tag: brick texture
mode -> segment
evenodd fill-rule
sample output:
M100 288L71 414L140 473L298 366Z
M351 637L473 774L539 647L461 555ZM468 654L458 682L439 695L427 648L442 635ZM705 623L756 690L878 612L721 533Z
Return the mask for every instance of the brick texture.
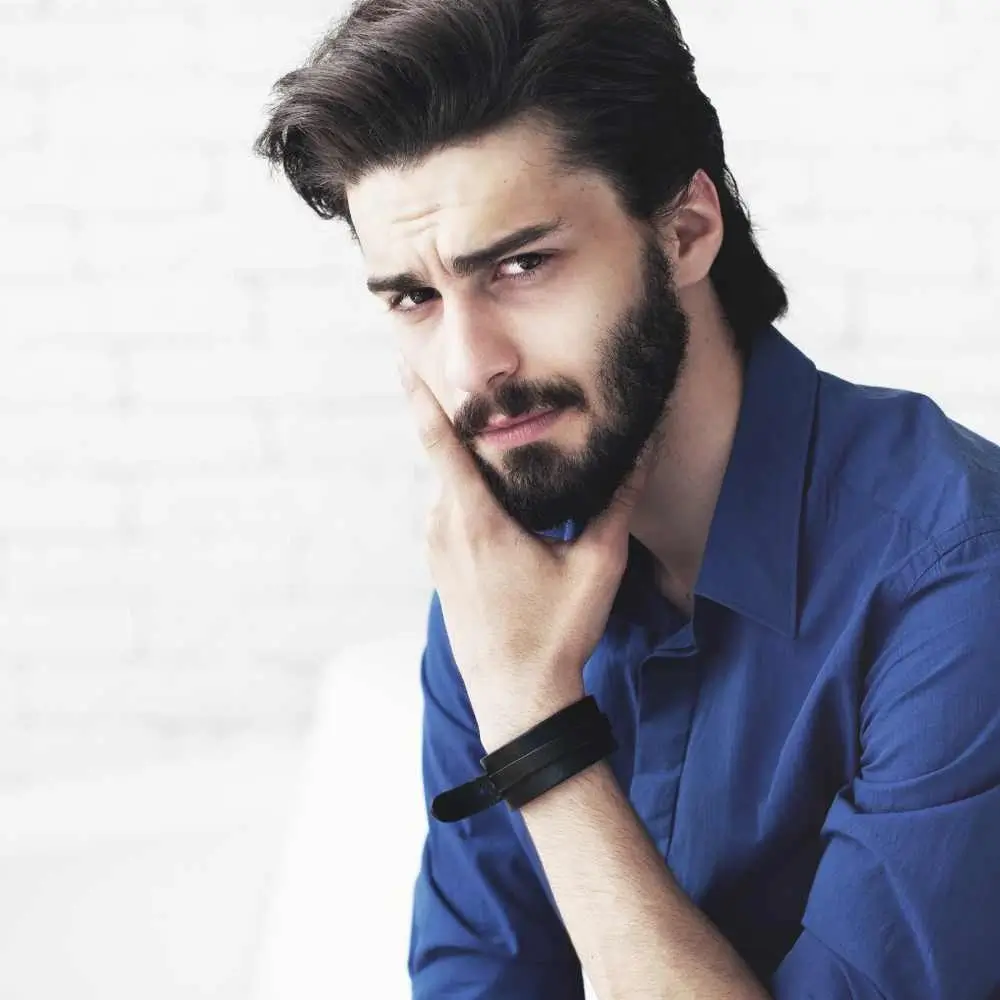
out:
M309 727L320 669L342 646L368 636L422 628L430 582L423 564L421 508L431 483L396 386L390 345L375 330L355 250L343 230L322 223L249 153L272 85L343 11L344 1L191 0L5 0L0 9L0 627L0 783L25 782ZM674 6L724 127L730 165L748 204L765 254L788 285L792 307L781 329L827 369L857 381L920 389L937 399L958 421L1000 439L1000 184L999 63L1000 5L929 0L849 0L836 4L677 0Z

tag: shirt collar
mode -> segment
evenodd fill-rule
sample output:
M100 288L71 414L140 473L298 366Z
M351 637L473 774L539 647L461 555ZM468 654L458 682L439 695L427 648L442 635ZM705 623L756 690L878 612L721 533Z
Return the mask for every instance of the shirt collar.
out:
M706 598L788 636L795 636L798 622L797 577L801 512L813 426L818 374L815 364L770 325L753 338L745 370L742 401L732 448L711 524L700 571L694 588L696 619L698 597ZM651 597L652 556L634 537L630 535L628 565L611 612L635 624L663 610L664 600ZM579 534L581 526L571 521L544 534L570 542Z
M770 325L753 340L745 373L743 395L734 442L710 528L707 544L694 592L789 636L795 636L798 621L797 578L801 513L813 427L818 375L815 364Z

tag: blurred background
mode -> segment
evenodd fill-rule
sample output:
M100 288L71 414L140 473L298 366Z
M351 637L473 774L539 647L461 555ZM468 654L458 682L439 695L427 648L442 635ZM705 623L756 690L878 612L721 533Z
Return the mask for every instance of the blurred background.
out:
M312 45L348 8L343 0L0 0L0 995L9 1000L48 998L333 996L344 931L375 870L386 893L354 929L352 951L392 969L403 997L410 895L424 819L419 791L417 669L431 584L422 556L422 507L430 480L397 385L392 346L363 287L363 265L345 230L320 220L251 151L275 79L304 61ZM729 164L749 206L765 256L787 284L792 309L779 328L825 369L855 381L925 391L965 426L1000 440L1000 68L1000 8L989 0L854 0L833 4L680 0L672 4L723 126ZM380 771L402 767L410 797L405 847L349 840L366 821L334 744L358 723L379 722Z

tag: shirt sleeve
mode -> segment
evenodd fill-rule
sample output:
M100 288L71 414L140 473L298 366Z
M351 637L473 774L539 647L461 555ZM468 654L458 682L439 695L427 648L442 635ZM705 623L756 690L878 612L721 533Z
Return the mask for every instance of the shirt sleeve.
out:
M862 682L858 717L860 764L857 775L835 798L822 827L824 849L805 909L802 934L778 968L770 985L775 1000L862 998L876 1000L987 1000L1000 995L1000 582L999 533L992 532L936 548L941 554L927 569L871 608L870 638L876 654Z
M437 593L432 596L427 641L421 664L423 707L422 763L424 794L429 824L414 890L408 967L414 1000L584 1000L581 966L560 917L550 901L514 829L509 809L502 803L456 823L442 823L430 816L431 800L439 793L482 774L480 760L485 754L464 684L452 657Z

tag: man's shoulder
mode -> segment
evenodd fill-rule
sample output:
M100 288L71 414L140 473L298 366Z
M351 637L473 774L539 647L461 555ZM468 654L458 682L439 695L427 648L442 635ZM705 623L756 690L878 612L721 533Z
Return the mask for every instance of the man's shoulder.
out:
M893 519L906 528L912 544L941 545L992 530L1000 523L1000 445L954 421L933 399L918 392L853 383L821 371L818 391L812 477L815 488L862 513L867 508L870 515Z

